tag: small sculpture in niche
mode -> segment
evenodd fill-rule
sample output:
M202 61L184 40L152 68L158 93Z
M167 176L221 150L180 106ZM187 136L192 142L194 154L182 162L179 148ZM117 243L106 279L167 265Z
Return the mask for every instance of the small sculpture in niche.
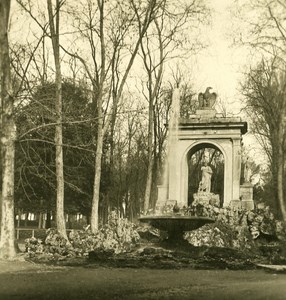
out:
M251 175L251 164L249 160L249 158L247 158L244 166L244 183L250 183L252 173Z
M217 94L215 93L210 93L210 89L211 91L212 87L207 87L205 92L203 93L199 93L198 97L199 105L200 108L212 108L214 106L217 96Z
M211 182L212 174L213 172L211 168L207 163L208 162L204 162L204 164L201 168L202 174L202 178L199 184L199 187L198 192L203 192L210 193L211 187Z

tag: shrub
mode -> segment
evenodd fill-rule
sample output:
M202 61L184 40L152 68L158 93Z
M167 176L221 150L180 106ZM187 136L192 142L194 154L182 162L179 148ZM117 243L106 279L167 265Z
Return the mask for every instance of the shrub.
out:
M44 247L44 251L47 253L53 254L57 254L63 256L65 256L69 254L72 254L73 250L71 244L56 230L58 229L51 228L47 230L47 237L45 238Z
M28 253L46 253L54 255L67 256L83 256L88 255L88 253L95 250L98 251L118 254L132 250L137 244L140 238L135 228L135 225L127 220L122 218L115 212L110 213L107 224L100 227L98 231L94 234L89 230L72 230L69 235L69 241L66 240L57 230L52 228L47 230L47 235L43 244L42 240L33 238L26 240L26 248Z
M88 253L96 248L98 244L98 237L95 233L94 235L90 230L72 230L69 235L69 239L70 241L76 256L83 256L88 254Z
M39 254L44 252L44 246L42 240L34 237L29 238L25 239L25 248L27 253L32 256L34 254Z

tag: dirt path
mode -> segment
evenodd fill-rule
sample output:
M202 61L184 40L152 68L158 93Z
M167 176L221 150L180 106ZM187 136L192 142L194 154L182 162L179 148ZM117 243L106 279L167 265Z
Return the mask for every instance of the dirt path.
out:
M0 300L17 299L39 299L43 300L48 299L86 299L186 299L246 299L285 299L286 291L286 274L278 274L268 273L263 270L235 271L225 270L165 270L149 269L97 268L93 266L85 267L53 267L22 262L7 262L0 261Z

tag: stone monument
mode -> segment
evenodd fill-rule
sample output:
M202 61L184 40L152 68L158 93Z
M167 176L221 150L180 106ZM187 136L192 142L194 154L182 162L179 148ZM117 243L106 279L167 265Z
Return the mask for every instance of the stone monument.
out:
M244 170L243 183L240 187L240 196L241 204L242 208L249 210L250 210L254 209L253 194L253 186L251 182L251 164L249 160L249 158L247 158L244 165Z
M176 131L169 131L169 142L167 165L166 179L163 184L158 190L158 198L157 205L162 206L168 201L172 201L177 203L179 207L188 206L188 182L193 178L189 178L188 163L188 158L192 156L196 151L206 148L212 148L218 150L223 155L224 161L223 199L219 199L218 195L212 194L212 188L210 182L212 174L211 166L203 166L201 182L197 192L194 196L194 201L210 201L213 203L221 203L222 206L242 206L242 201L250 201L244 203L251 207L252 196L249 189L246 197L246 181L241 191L240 183L241 169L241 145L242 137L247 131L247 123L239 117L228 117L218 113L214 107L217 96L217 94L212 92L209 86L204 93L198 93L198 107L195 114L190 114L188 118L179 118Z

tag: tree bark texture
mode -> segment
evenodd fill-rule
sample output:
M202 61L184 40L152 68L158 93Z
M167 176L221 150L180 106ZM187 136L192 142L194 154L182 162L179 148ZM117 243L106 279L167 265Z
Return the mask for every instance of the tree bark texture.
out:
M278 146L277 161L277 190L279 206L280 206L281 215L284 221L286 220L286 207L284 199L284 161L283 142L284 138L283 131L283 122L281 123L279 127L278 132L278 140L279 142L277 146Z
M2 180L1 226L0 239L0 257L10 259L16 255L15 242L14 208L14 168L15 146L16 130L14 118L13 99L11 83L8 35L8 25L10 9L10 0L4 0L0 2L0 77L1 83L0 87L1 95L1 136Z
M54 24L52 4L51 0L47 0L48 8L49 20L51 36L54 58L56 73L56 92L55 99L56 121L55 134L56 156L56 162L55 160L56 168L57 185L56 206L56 221L57 229L61 235L67 239L65 219L64 212L64 175L63 152L63 146L62 123L62 81L60 59L59 30L59 19L60 1L56 0L56 12L55 17L56 19Z
M149 106L148 135L148 158L147 175L145 191L144 200L144 210L145 214L148 211L149 207L151 191L153 175L153 167L154 157L153 152L154 154L153 143L153 100L152 98L148 100L150 101Z
M102 109L103 99L102 100L105 77L106 75L105 65L106 61L105 52L106 51L105 46L104 23L104 1L98 0L98 6L100 15L99 24L101 55L101 65L100 78L98 84L94 86L94 92L96 96L97 106L97 115L98 119L97 126L97 133L95 165L95 172L93 188L92 210L91 215L91 230L94 234L98 230L99 217L98 210L99 206L100 194L100 188L101 172L102 160L103 144L104 130L103 113Z
M154 176L153 172L154 170L154 164L156 147L155 138L156 138L154 130L155 112L155 104L159 91L162 78L163 69L164 61L164 49L162 40L161 35L162 34L161 29L156 20L154 20L157 29L159 44L159 62L152 61L152 56L148 47L145 49L141 38L141 48L143 55L143 59L144 65L148 75L148 100L149 104L148 123L148 158L147 177L145 190L144 201L144 212L146 213L150 206L150 202L152 189L152 185ZM158 67L158 71L156 72L157 67Z
M99 218L98 212L100 193L101 168L102 164L102 160L103 138L103 126L102 115L99 119L98 126L97 142L96 149L95 168L95 172L93 188L92 212L91 215L91 230L94 234L97 231Z

